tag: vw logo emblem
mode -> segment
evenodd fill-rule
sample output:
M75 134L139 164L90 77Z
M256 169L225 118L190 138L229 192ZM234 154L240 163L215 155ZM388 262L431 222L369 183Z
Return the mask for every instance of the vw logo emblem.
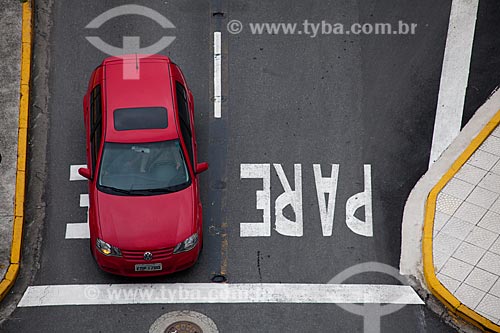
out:
M152 260L153 256L154 255L150 252L145 252L143 258L144 256L144 260L148 260L146 261Z

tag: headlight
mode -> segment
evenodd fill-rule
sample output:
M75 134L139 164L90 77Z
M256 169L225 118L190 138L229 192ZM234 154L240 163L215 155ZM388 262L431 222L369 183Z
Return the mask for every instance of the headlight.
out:
M105 242L98 238L97 237L96 243L96 247L99 251L101 253L106 256L114 256L121 257L122 255L120 249Z
M198 235L199 234L195 233L182 242L178 244L175 248L173 253L175 254L192 250L196 245L198 241Z

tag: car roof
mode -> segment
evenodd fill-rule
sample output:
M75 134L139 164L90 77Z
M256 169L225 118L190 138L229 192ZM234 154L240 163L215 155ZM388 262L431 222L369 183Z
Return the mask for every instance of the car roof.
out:
M151 142L175 139L179 137L175 119L172 92L172 81L170 71L171 60L167 57L158 55L125 55L118 57L111 57L104 60L102 64L103 68L104 106L106 121L105 141L114 142ZM167 127L158 129L116 130L114 124L114 111L118 109L131 108L150 108L164 107L167 111Z

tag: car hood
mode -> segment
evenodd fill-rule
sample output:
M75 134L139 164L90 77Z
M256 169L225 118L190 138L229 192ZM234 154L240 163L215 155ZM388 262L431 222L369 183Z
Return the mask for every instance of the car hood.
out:
M196 221L194 221L194 198L192 186L174 193L146 196L124 196L108 194L98 191L97 201L99 220L99 228L98 237L102 237L104 241L121 249L132 250L144 250L171 247L184 240L196 231Z

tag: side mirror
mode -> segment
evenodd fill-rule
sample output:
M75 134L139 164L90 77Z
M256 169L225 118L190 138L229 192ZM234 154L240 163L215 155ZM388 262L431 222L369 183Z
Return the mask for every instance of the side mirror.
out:
M91 174L90 169L86 168L79 168L78 171L79 174L83 177L89 180L91 180Z
M207 170L209 166L207 162L204 162L197 164L196 170L196 174L199 174Z

